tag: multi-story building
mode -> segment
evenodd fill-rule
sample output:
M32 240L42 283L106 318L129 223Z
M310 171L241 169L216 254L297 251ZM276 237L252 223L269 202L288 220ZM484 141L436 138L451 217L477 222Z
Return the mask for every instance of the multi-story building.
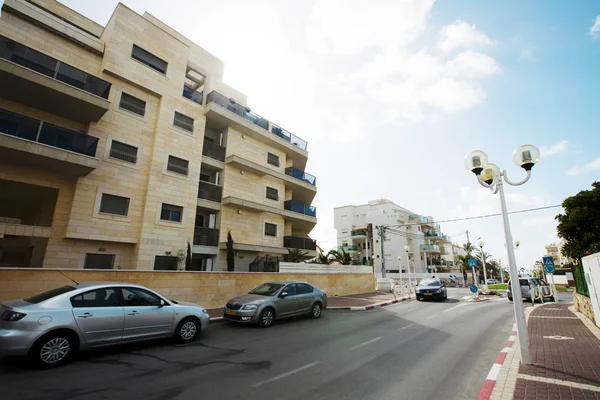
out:
M561 268L572 262L570 259L562 254L562 249L566 243L566 239L562 239L559 243L552 243L548 245L544 246L546 251L545 256L552 256L554 261L555 268Z
M0 266L20 266L74 268L177 269L190 242L193 254L191 270L222 270L226 268L225 244L228 230L234 239L236 270L248 270L252 261L265 255L279 256L287 254L287 248L300 248L316 254L316 243L307 236L316 223L316 209L310 205L316 193L316 178L304 171L308 159L307 142L250 110L246 96L223 82L223 62L148 13L141 16L120 3L104 27L54 0L4 0L0 20Z
M381 271L382 259L385 260L385 270L391 272L406 272L410 262L411 271L422 272L446 272L454 268L455 262L452 257L451 264L446 261L447 251L453 256L453 251L445 249L450 243L449 238L441 232L440 225L435 223L433 218L422 216L395 204L387 199L368 201L366 205L338 207L334 209L334 226L337 232L337 237L338 246L351 254L355 263L374 266L376 272ZM387 227L385 240L383 244L383 256L378 227L383 225ZM410 251L404 250L407 245Z

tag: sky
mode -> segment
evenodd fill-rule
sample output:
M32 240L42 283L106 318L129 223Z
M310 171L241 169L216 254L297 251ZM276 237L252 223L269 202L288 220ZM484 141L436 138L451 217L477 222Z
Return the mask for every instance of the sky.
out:
M512 162L512 151L524 143L541 148L541 161L534 167L531 180L522 186L505 186L509 211L558 205L567 197L590 187L600 176L600 114L597 101L600 88L600 3L594 0L571 2L555 0L508 1L430 0L168 0L124 0L125 4L142 15L146 10L225 62L225 82L248 95L249 105L256 112L308 141L309 160L305 171L317 177L318 193L313 204L317 207L318 224L311 234L326 251L335 246L337 236L333 226L333 208L351 204L359 205L373 199L386 198L421 215L433 216L437 221L500 213L500 198L478 184L473 174L464 168L464 156L472 150L482 150L516 182L526 174ZM516 255L519 267L529 268L545 254L544 245L557 241L555 215L562 211L558 208L510 215L513 238L521 243ZM481 236L486 251L508 263L501 217L443 223L441 229L457 243L466 243L465 231L469 229L472 241ZM105 26L118 1L61 0L64 4Z

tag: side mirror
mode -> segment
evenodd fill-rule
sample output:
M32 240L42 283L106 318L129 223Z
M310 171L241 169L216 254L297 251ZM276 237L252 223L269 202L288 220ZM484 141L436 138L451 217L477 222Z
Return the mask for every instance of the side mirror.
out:
M288 296L288 293L286 292L282 292L279 296L280 298L284 298Z
M167 305L167 303L162 299L161 298L159 305L159 307L163 307Z

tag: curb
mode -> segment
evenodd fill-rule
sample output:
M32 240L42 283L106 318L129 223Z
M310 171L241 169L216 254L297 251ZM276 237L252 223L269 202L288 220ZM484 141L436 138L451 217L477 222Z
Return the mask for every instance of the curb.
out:
M389 301L363 306L353 307L349 306L343 307L327 307L327 310L332 310L336 311L341 310L360 311L369 310L376 308L384 307L389 305L394 304L405 301L410 299L410 297L403 297L405 298L391 300Z
M501 369L507 356L508 351L511 349L516 339L517 331L516 323L513 325L511 335L506 343L504 348L500 352L497 357L487 376L483 386L476 400L489 400Z

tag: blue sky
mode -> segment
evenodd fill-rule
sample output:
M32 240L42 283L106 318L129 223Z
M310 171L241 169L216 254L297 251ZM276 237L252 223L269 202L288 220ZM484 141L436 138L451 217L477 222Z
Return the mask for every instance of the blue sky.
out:
M600 175L600 115L598 108L600 57L600 3L592 0L572 2L553 0L521 1L343 0L254 0L189 1L125 0L125 4L140 13L148 11L226 62L225 81L248 95L251 108L308 141L310 156L306 171L317 176L319 191L315 202L320 220L312 235L325 250L335 246L336 234L333 228L333 207L385 197L413 211L442 220L499 212L499 199L481 187L462 165L465 153L480 148L515 180L524 173L511 162L513 149L526 142L542 148L542 158L528 184L506 188L510 210L561 204L564 198L590 186ZM544 255L544 245L556 239L554 216L560 209L511 216L513 236L522 243L516 257L520 265L527 268ZM501 218L442 224L442 229L458 243L466 242L465 229L485 241L486 250L506 261ZM104 25L118 2L111 1L62 0L64 4Z

